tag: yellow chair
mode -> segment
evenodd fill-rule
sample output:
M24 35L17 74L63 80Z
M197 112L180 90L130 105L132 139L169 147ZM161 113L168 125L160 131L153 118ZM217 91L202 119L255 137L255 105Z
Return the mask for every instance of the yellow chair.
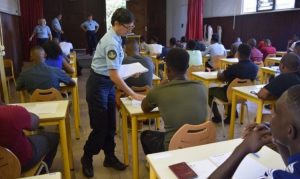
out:
M215 142L216 140L216 129L214 125L211 121L205 121L207 122L198 125L194 125L186 124L184 125L179 129L177 131L173 136L169 144L169 150L173 150L178 149L195 146L211 143Z
M268 54L264 60L265 64L265 66L274 66L275 64L276 63L268 62L267 64L266 60L267 62L266 58L267 59L270 57L276 57L276 54Z
M205 71L205 69L203 65L195 65L191 66L188 68L187 73L188 79L192 80L193 79L192 76L192 72Z
M9 150L5 148L0 146L0 178L7 179L12 179L19 178L21 173L21 166L19 161L17 157Z
M249 79L242 79L236 78L230 83L227 89L226 95L228 101L224 101L220 99L215 97L212 102L211 107L211 114L212 112L212 108L214 101L217 105L221 105L225 108L223 109L226 110L229 104L231 104L232 96L232 88L234 87L245 86L249 86L254 85L254 82ZM237 104L241 104L241 108L240 121L241 125L243 122L244 108L246 105L247 109L247 116L248 114L248 107L246 101L246 100L239 98L237 100ZM225 131L224 126L225 114L221 112L221 116L222 120L221 119L222 125L223 135L225 138ZM248 116L247 119L249 120ZM226 108L224 107L225 105L226 107Z
M40 89L36 89L32 94L30 98L31 103L32 102L35 102L50 101L63 100L63 98L61 94L58 90L54 88L51 88L49 89L44 90Z
M256 81L255 80L256 84L260 84L263 80L264 76L263 78L263 74L261 70L261 67L264 67L264 62L263 61L259 62L253 62L258 66L258 70L259 69L257 74Z
M14 72L13 61L10 59L5 59L3 60L4 64L5 72L6 76L6 80L8 88L8 93L10 96L10 82L12 79L16 88L16 81L14 76Z

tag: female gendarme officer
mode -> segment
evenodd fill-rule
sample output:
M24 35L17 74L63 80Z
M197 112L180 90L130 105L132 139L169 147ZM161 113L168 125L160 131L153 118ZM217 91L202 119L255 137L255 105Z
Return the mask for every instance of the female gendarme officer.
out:
M93 156L99 153L102 148L105 154L104 167L111 167L118 170L123 170L127 167L117 159L114 153L115 144L114 140L116 123L115 102L115 85L116 85L133 98L140 101L144 96L134 93L119 76L118 70L121 66L124 54L121 44L122 44L121 36L126 36L134 27L134 16L130 11L124 8L119 8L114 13L111 20L112 28L105 34L97 45L95 54L91 66L92 70L86 85L86 99L88 104L90 123L92 130L84 147L84 153L81 159L83 172L86 177L91 177L94 175L92 161Z

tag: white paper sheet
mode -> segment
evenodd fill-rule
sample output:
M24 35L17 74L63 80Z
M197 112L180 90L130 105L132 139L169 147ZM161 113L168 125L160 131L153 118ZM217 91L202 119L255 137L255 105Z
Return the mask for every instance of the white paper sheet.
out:
M148 71L148 69L144 67L144 66L137 62L136 63L128 64L126 64L122 65L118 71L118 72L122 79L126 79L136 74L140 73L144 73Z
M198 176L197 179L205 179L217 168L211 161L207 160L200 160L202 161L190 162L188 164Z
M58 104L56 103L42 103L42 104L27 106L26 109L30 112L38 115L41 114L53 114L57 112Z

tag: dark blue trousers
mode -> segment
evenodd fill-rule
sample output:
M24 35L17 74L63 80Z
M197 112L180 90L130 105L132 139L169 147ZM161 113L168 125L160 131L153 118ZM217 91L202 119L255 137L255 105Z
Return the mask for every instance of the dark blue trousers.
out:
M114 138L116 129L116 120L115 89L114 83L110 79L109 77L97 74L92 71L88 79L86 86L86 100L88 104L88 108L90 120L90 126L92 130L84 147L84 154L90 156L95 155L99 153L101 149L104 150L105 155L113 155L115 146Z
M97 45L97 40L96 33L93 31L87 31L86 33L86 37L88 45L87 53L91 55L93 54L93 52L95 49Z

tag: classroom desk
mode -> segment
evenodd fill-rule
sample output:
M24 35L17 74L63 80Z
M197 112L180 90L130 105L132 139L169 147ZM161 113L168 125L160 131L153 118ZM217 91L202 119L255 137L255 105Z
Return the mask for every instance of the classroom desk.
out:
M275 104L275 100L263 100L258 98L256 94L252 94L251 91L258 93L257 92L266 85L262 84L264 85L242 86L244 87L233 87L232 94L232 102L231 115L229 131L229 139L233 139L234 135L234 128L236 116L237 100L237 98L242 98L249 101L253 102L257 104L257 108L256 123L260 124L262 119L263 105L266 104Z
M203 82L204 86L205 85L208 89L210 85L212 83L220 83L220 82L217 78L217 73L219 72L215 71L212 71L214 72L192 72L192 77L194 80L198 80Z
M159 77L154 74L153 75L152 84L155 85L159 85L160 84L160 80L161 80Z
M40 175L28 177L21 178L24 179L61 179L62 177L60 172L54 172L56 173L52 173Z
M155 75L158 76L159 76L159 66L161 63L164 67L163 79L166 79L166 65L165 61L158 59L157 58L155 55L152 55L151 57L155 67Z
M72 102L73 114L75 130L75 135L76 139L80 139L80 114L79 99L78 82L78 78L71 78L75 81L75 85L73 86L66 86L65 84L61 83L60 84L61 88L60 91L65 92L66 92L70 91L72 96Z
M208 159L210 161L216 166L217 166L209 157L231 152L242 142L242 139L235 139L231 140L193 147L170 151L147 155L147 160L150 165L150 179L154 179L158 178L165 179L175 179L177 178L169 168L168 166L178 163L183 162L191 162L204 160ZM280 155L274 151L269 148L264 146L257 154L260 157L258 158L253 155L247 155L251 158L257 161L263 165L268 168L284 169L285 167Z
M124 162L127 166L129 164L128 151L128 133L127 120L127 116L129 116L131 120L132 132L132 149L133 175L133 179L138 179L139 177L139 169L138 148L138 133L137 129L138 121L147 119L156 118L160 117L160 114L157 108L152 111L152 112L148 113L144 113L141 108L140 103L134 104L133 105L131 99L130 101L127 97L125 98L121 98L121 105L122 127L122 134L124 158Z
M261 67L260 69L262 73L262 74L261 84L265 84L268 83L268 78L269 80L270 76L275 76L276 73L280 73L279 66L273 66L271 67Z
M72 77L77 77L77 59L76 52L74 51L70 53L70 64L74 70L74 73L72 73Z
M276 63L280 63L282 57L269 57L265 59L265 66L271 66L272 64L273 62L273 64Z
M276 56L278 56L282 57L286 54L288 53L285 51L277 51L276 54Z
M53 101L43 102L21 103L15 104L13 105L18 105L23 107L27 109L28 111L33 113L39 116L40 120L39 126L40 125L41 126L58 125L59 129L61 149L63 161L64 171L64 178L66 179L70 179L71 177L70 169L73 169L73 157L71 144L70 129L70 125L69 120L67 116L69 100L63 100L61 101ZM49 109L49 113L47 113L47 109ZM56 107L56 109L52 108Z
M235 64L239 62L238 58L221 58L220 61L220 65L221 69L225 69L230 65L231 65Z

